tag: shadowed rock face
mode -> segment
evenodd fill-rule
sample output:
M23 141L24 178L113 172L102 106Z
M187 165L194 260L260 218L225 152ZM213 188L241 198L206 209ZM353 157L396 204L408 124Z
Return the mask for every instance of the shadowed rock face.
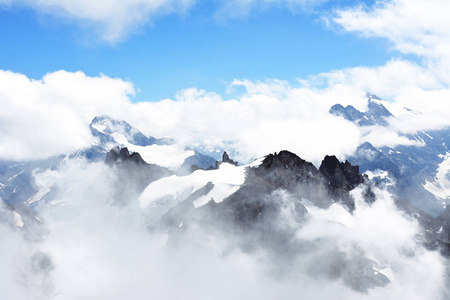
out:
M311 163L307 162L296 155L288 151L280 151L279 154L270 154L264 159L262 164L258 167L249 169L246 183L254 182L263 182L275 188L280 188L288 190L294 190L297 183L319 183L320 179L319 173L315 166Z
M302 159L290 151L281 151L281 152L268 155L258 167L248 168L244 184L234 193L228 197L221 203L217 204L212 201L200 209L194 209L192 205L188 208L195 211L208 211L204 216L212 223L223 222L245 231L259 228L259 234L273 235L272 228L266 225L274 221L283 207L283 197L278 194L283 193L291 198L294 211L294 219L302 223L307 211L301 200L306 198L320 208L327 208L334 202L340 202L346 205L351 212L355 208L354 201L349 192L359 185L367 183L365 177L358 173L358 166L352 166L349 162L340 163L335 156L327 156L318 170L313 164ZM370 185L366 184L366 201L370 203L374 200L374 196L370 189Z
M120 204L124 204L136 199L142 192L148 184L161 178L172 175L173 173L167 169L155 164L149 164L144 161L139 153L135 152L130 154L127 148L114 147L106 155L105 163L109 166L116 170L119 177L115 190L113 192L113 197L116 203Z
M303 221L307 211L301 201L306 198L320 208L327 208L334 202L340 202L346 205L351 212L354 208L354 201L349 192L360 184L365 184L366 178L358 173L358 167L347 162L343 163L339 162L335 156L326 156L319 169L309 162L288 151L281 151L277 153L267 155L261 164L257 167L247 168L245 182L237 191L226 198L219 204L212 201L200 209L194 209L192 202L196 200L193 193L188 201L191 205L183 204L184 209L175 209L165 217L166 224L171 223L176 224L189 217L190 213L197 214L201 211L209 211L204 214L204 218L210 220L209 224L220 223L224 222L241 230L252 230L263 226L265 231L269 230L266 224L270 224L283 207L283 197L280 192L290 196L295 214L294 218L299 222ZM373 201L373 194L367 193L367 202ZM167 220L171 218L177 219L173 223ZM367 191L370 191L370 186L366 183ZM225 153L224 158L229 159ZM184 210L184 216L176 216L181 215Z
M216 161L216 165L215 168L218 169L221 164L224 163L228 163L237 166L238 164L238 162L231 159L226 151L225 150L222 156L222 161Z
M258 168L250 168L247 172L246 184L256 183L268 186L273 190L278 189L284 189L301 198L305 198L313 202L320 207L328 207L332 202L340 201L347 205L350 210L354 209L354 200L349 196L349 192L359 185L366 182L367 178L360 174L358 166L353 166L347 161L343 164L334 156L326 156L318 170L312 163L304 160L289 151L281 151L277 154L269 154ZM368 186L366 194L366 202L373 202L374 198L373 194Z
M230 158L227 152L225 150L222 156L222 162L229 163L234 165L238 165L238 162L231 159Z
M140 154L136 152L134 152L130 154L127 147L122 148L116 147L112 149L106 154L105 163L110 166L111 166L123 163L126 164L147 165L148 165L142 158Z
M327 155L322 162L319 171L326 180L326 185L328 193L333 199L342 201L345 204L352 210L354 209L354 202L349 196L349 192L361 184L368 182L367 176L359 173L359 166L353 166L347 161L342 163L334 156L329 156ZM366 202L371 203L375 200L375 196L371 190L369 185L367 185L364 195Z
M335 156L329 156L327 155L324 159L319 169L320 173L326 178L327 178L331 187L342 189L349 191L354 188L358 185L364 182L364 178L359 172L359 166L352 166L347 160L345 163L341 163Z
M297 236L298 231L309 219L309 212L303 203L303 197L320 207L326 208L334 202L340 201L351 209L355 207L349 192L357 186L365 183L365 178L358 172L358 168L347 162L341 163L333 156L327 156L319 169L288 150L266 156L260 166L247 169L246 180L240 188L220 203L212 201L196 210L192 203L197 196L204 196L212 188L210 183L193 193L186 201L171 209L162 217L162 221L168 228L171 234L169 242L176 247L183 247L185 237L184 232L191 230L223 235L225 239L232 241L230 247L237 246L244 252L257 252L263 250L269 257L278 275L296 271L298 261L304 261L308 273L312 276L342 281L355 291L364 292L373 287L388 285L389 279L383 274L374 272L375 262L368 258L361 249L355 248L350 254L341 252L336 245L318 240L314 241L300 240ZM310 261L302 257L314 253L316 258Z

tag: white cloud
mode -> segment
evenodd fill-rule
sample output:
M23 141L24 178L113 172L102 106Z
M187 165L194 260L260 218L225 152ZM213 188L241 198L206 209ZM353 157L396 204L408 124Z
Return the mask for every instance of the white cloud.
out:
M445 271L442 257L437 253L429 252L417 246L414 241L419 233L419 226L415 221L406 219L396 208L391 195L385 191L375 190L377 200L372 205L368 205L361 196L362 190L358 189L351 192L355 199L356 208L352 215L335 204L326 210L313 207L307 207L312 216L307 224L297 232L300 240L321 241L326 246L326 241L331 241L331 245L342 250L350 255L355 246L363 249L368 258L375 259L381 272L389 277L391 282L387 287L371 289L363 298L368 299L396 299L400 297L411 299L441 299L446 280L442 275ZM320 256L320 251L327 251L325 246L314 254ZM423 274L420 270L426 270ZM417 285L417 281L423 284Z
M195 6L202 3L198 0L100 0L94 1L82 0L0 0L0 8L17 7L30 8L44 15L55 17L61 20L77 25L88 33L92 32L102 40L112 44L123 40L146 25L153 24L158 17L171 14L187 15ZM327 1L327 0L222 0L214 4L215 8L214 13L215 17L222 20L237 17L245 17L255 11L265 11L270 8L286 9L293 13L301 11L306 11Z
M200 146L233 150L239 154L238 159L244 162L271 152L287 149L298 153L308 159L319 162L325 154L333 153L340 156L351 153L359 144L359 133L354 125L342 119L328 114L328 109L336 101L325 94L321 95L308 90L296 89L283 85L284 91L277 85L258 83L259 88L251 89L237 100L223 100L219 95L192 88L181 91L175 100L165 100L153 103L148 102L132 104L127 96L135 92L131 83L102 76L90 77L80 72L72 73L61 71L48 74L41 80L31 80L20 74L2 71L0 75L0 80L3 84L0 89L0 120L3 129L0 133L0 158L14 160L39 159L80 149L89 146L93 140L87 124L97 115L106 114L118 119L124 119L148 135L172 137L184 146L194 147Z
M338 11L334 21L343 27L347 31L359 33L366 37L379 37L388 39L393 45L395 49L408 54L415 54L435 61L440 61L445 60L446 63L450 63L450 34L447 29L450 25L450 20L448 17L448 11L450 11L450 3L446 0L433 0L424 2L420 0L391 0L389 1L376 1L372 7L362 6Z
M132 84L118 79L112 79L105 76L89 77L80 72L72 73L61 71L48 74L41 80L31 80L23 75L6 71L0 71L0 107L0 123L2 129L0 135L0 158L5 159L19 160L28 159L41 159L53 155L70 152L90 145L92 140L91 134L87 125L97 115L106 110L114 116L130 103L127 95L134 93Z
M392 100L399 95L412 88L427 90L436 90L446 88L445 81L430 69L409 61L403 60L392 60L381 66L375 67L357 67L341 69L315 75L308 78L307 83L310 86L315 86L333 88L340 86L344 86L356 90L373 93L380 97Z
M435 69L404 60L391 60L384 65L376 67L357 67L331 71L313 76L301 81L305 87L315 92L324 91L339 91L342 95L337 103L354 106L364 112L366 102L357 96L365 92L369 92L387 100L384 104L395 117L390 119L391 125L390 129L397 132L411 132L425 130L441 129L450 126L450 121L448 117L450 110L449 99L450 90L448 86L450 79L450 75L441 76L441 72ZM390 145L395 144L395 133L385 135L378 129L369 137L373 138L377 136L382 139L376 139L375 144L381 145L386 144ZM413 112L403 109L407 108L416 112ZM396 140L401 143L401 138Z
M147 135L174 138L183 146L207 149L225 149L236 153L236 159L243 163L266 154L285 149L295 152L303 158L318 163L327 154L334 154L341 158L352 153L360 143L367 140L377 145L411 144L408 140L399 138L396 132L405 132L429 129L437 129L450 126L448 104L449 90L440 88L431 91L413 86L439 87L440 83L431 77L420 77L420 67L401 61L393 61L385 66L377 68L356 68L321 74L302 81L296 86L280 80L272 80L267 82L233 81L232 87L240 85L245 87L246 91L236 99L225 100L217 94L193 88L180 91L174 100L167 99L157 102L147 102L131 103L129 97L135 93L131 83L103 76L90 77L80 72L73 73L62 71L48 74L41 80L30 80L26 76L6 71L0 72L0 106L0 121L3 129L0 133L0 158L17 160L40 159L77 150L91 145L92 138L88 125L95 116L105 114L117 119L124 119ZM335 104L352 105L364 111L367 103L364 93L368 90L383 96L391 96L398 102L391 104L385 103L396 117L387 129L373 128L361 131L353 124L341 118L329 114L328 110ZM401 79L399 69L403 69L412 76ZM402 108L406 107L420 112L420 114L408 112Z
M246 94L235 100L224 100L215 94L195 89L184 90L178 96L178 101L168 100L157 103L138 103L135 107L134 119L138 127L146 130L147 134L153 133L159 136L167 135L188 146L202 145L238 151L237 159L242 162L276 151L286 149L297 153L304 158L318 162L327 154L332 153L341 156L351 153L357 146L359 142L359 132L354 125L340 118L328 114L329 107L334 104L330 98L296 89L288 88L284 91L285 97L278 98L268 95L281 92L277 86L275 92L270 92L270 87L262 88L264 84L258 83L259 87L269 94L253 93Z
M184 14L195 4L196 0L98 0L94 1L86 0L41 0L37 1L31 0L0 0L0 5L7 6L18 6L30 8L47 15L55 16L64 20L74 22L82 27L87 27L94 30L102 40L113 43L122 40L139 27L152 22L158 16L175 13Z
M222 4L216 12L216 16L220 19L228 18L245 17L249 15L253 11L263 11L274 7L287 9L293 13L308 10L316 6L328 1L329 0L226 0L222 2L221 0Z
M248 243L248 238L239 231L214 227L215 221L200 222L195 218L189 218L184 230L167 232L147 229L148 215L133 202L124 206L112 205L111 191L121 177L102 163L90 163L82 159L66 160L59 170L34 174L38 180L45 181L50 174L59 192L53 194L52 200L65 200L59 206L43 202L35 208L43 222L45 232L38 240L26 239L22 231L10 229L4 219L0 220L0 239L1 294L9 299L150 299L298 299L299 295L307 299L397 299L402 296L408 299L439 299L446 287L444 260L437 251L428 251L415 241L420 228L414 219L408 219L396 209L391 197L387 192L377 190L377 201L371 205L364 202L360 190L355 191L356 210L351 214L338 204L333 204L328 210L308 205L309 214L305 222L299 222L294 218L296 197L290 196L285 190L272 193L274 203L280 203L281 215L271 215L270 224L296 241L298 252L272 251L279 248L270 246L270 237L255 251L242 251L241 246ZM376 287L364 293L355 292L335 277L327 277L321 268L337 268L344 276L359 272L352 262L362 258L373 259L378 267L367 272L384 272L391 280L386 287ZM46 258L50 269L44 264L32 265L36 253ZM346 259L336 261L332 256L338 251L344 254ZM8 214L0 207L3 216ZM173 233L168 243L167 237Z

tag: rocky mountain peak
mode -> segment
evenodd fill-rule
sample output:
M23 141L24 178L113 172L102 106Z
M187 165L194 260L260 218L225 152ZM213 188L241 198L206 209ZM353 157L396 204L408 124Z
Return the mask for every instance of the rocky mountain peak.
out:
M251 168L248 174L247 180L254 180L253 175L278 188L282 188L289 189L297 183L306 181L317 180L319 175L317 168L313 164L302 159L295 154L288 151L284 150L277 153L267 155L260 166L256 168Z
M319 169L319 171L328 183L326 184L329 195L334 199L340 199L350 207L348 208L352 208L354 204L353 200L349 197L348 193L359 185L368 180L367 176L360 174L358 165L354 166L346 160L343 164L338 160L336 156L327 156L323 160ZM365 200L368 202L374 202L375 196L368 185L365 192Z
M368 94L368 107L367 111L363 112L359 111L354 107L350 105L345 107L340 104L333 105L330 109L328 113L338 116L340 116L360 126L368 126L379 125L386 126L387 124L386 118L392 116L392 115L381 102L381 99L374 95Z
M144 161L139 153L136 152L130 153L127 147L121 148L117 146L113 148L106 154L105 163L111 167L113 167L113 171L116 172L121 179L118 182L113 191L114 199L116 204L125 204L136 200L145 187L152 182L161 178L172 175L173 173L167 169L155 164L149 164Z
M103 116L98 116L93 119L90 125L91 131L93 135L99 138L102 143L117 143L112 135L113 134L118 134L123 136L128 142L132 144L141 146L158 145L171 145L175 143L174 139L167 138L162 138L158 139L154 137L150 136L148 137L125 121L121 120L117 120L105 115L101 115Z
M338 160L336 156L327 156L323 160L319 169L320 173L326 178L334 185L341 185L337 183L343 183L348 186L354 188L355 186L364 182L364 178L359 172L359 167L351 165L347 160L343 163Z
M127 147L125 147L121 148L117 146L113 148L106 154L105 163L111 166L116 164L118 163L129 162L133 163L137 165L147 165L147 164L142 158L140 154L136 152L130 153Z
M226 151L225 150L222 156L222 161L216 161L216 169L223 163L228 163L237 166L238 164L238 162L231 159Z
M238 162L231 159L230 158L227 152L225 150L222 156L222 162L229 163L234 165L238 165Z

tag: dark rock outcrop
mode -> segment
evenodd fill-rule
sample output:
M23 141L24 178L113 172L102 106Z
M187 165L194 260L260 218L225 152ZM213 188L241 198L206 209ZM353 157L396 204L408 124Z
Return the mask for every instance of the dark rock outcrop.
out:
M328 193L333 199L338 199L347 205L352 211L354 208L354 202L349 195L349 192L361 184L368 182L368 177L365 175L361 175L359 171L359 167L351 165L348 161L342 163L334 156L329 156L327 155L322 162L319 171L326 180L327 180L326 185ZM366 185L366 189L364 195L366 202L370 203L375 201L375 196L371 190L370 185Z
M236 166L238 165L238 162L231 159L230 158L227 152L225 150L222 156L222 160L221 162L217 161L216 164L216 169L219 168L220 164L224 163L228 163Z
M322 277L336 280L341 279L344 283L355 291L364 292L374 287L387 285L390 281L384 274L373 271L377 263L366 257L362 249L353 249L351 254L344 253L336 247L320 240L312 241L298 239L298 229L309 220L309 213L304 198L317 206L326 208L335 201L339 201L348 206L350 210L354 209L354 201L348 193L360 184L366 184L366 178L360 174L357 166L353 166L348 162L340 163L335 156L326 156L319 169L309 162L288 151L281 152L267 155L259 166L247 169L245 182L237 191L219 203L212 201L196 210L192 203L196 197L206 195L211 188L209 184L193 193L191 197L166 213L162 219L165 225L171 227L171 244L178 248L184 244L183 239L192 235L182 235L186 230L202 230L212 234L219 233L228 237L224 240L231 241L232 247L236 245L244 252L265 251L275 266L285 272L295 271L297 261L306 253L315 253L315 258L309 261L308 272L315 277Z
M227 152L225 150L222 156L222 162L229 163L237 166L238 164L238 162L231 159L230 158Z
M106 155L105 163L116 170L119 178L113 192L113 196L116 203L127 203L137 198L147 185L163 177L169 176L173 174L170 170L154 164L149 164L144 161L139 153L135 152L130 154L127 148L114 147Z
M121 148L117 147L116 147L112 149L106 154L105 163L110 166L111 166L123 163L127 164L130 163L137 165L148 165L142 158L140 154L136 152L134 152L130 154L128 148L126 147Z

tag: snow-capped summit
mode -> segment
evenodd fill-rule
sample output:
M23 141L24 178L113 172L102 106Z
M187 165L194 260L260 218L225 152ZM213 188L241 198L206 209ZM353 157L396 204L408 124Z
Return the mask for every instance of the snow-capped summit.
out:
M179 145L172 138L156 138L151 136L147 137L124 120L116 120L108 116L103 115L94 118L89 125L93 138L92 145L87 148L39 161L26 161L22 162L6 161L0 161L0 197L4 202L16 205L33 205L41 200L45 200L48 194L55 190L51 183L40 185L35 183L35 172L57 171L65 161L76 159L85 159L89 162L104 162L107 154L111 149L127 147L133 153L137 153L147 163L167 168L174 172L186 174L190 172L192 165L205 169L215 165L216 160L193 150L187 149Z
M341 116L350 121L353 122L359 126L371 126L376 125L387 126L387 117L392 117L392 115L386 108L382 103L381 99L374 95L368 94L368 107L367 111L363 112L359 111L354 107L350 105L344 107L339 104L333 105L329 111L332 115Z
M446 145L450 145L450 127L440 130L412 132L406 133L398 132L397 134L406 140L412 141L408 144L402 144L391 147L387 146L375 147L369 142L362 143L353 154L347 158L353 164L359 165L361 172L368 174L380 183L387 184L392 192L398 196L406 199L415 206L433 215L439 215L450 201L450 184L444 174L450 174L450 167L446 159L450 152ZM389 126L387 119L394 119L395 117L386 107L388 103L374 95L368 94L368 110L364 113L351 106L344 107L339 104L334 105L329 112L335 115L340 116L354 123L362 129L362 133L367 131L367 126ZM406 111L410 113L409 109L397 108ZM380 178L379 174L384 174Z
M103 116L98 116L93 119L90 125L91 130L93 135L100 138L101 142L105 143L108 142L114 142L115 137L121 135L125 138L128 143L139 146L162 145L172 145L176 142L170 138L162 138L158 139L151 136L147 137L138 130L130 125L126 121L120 120L115 120L105 115L101 115Z

